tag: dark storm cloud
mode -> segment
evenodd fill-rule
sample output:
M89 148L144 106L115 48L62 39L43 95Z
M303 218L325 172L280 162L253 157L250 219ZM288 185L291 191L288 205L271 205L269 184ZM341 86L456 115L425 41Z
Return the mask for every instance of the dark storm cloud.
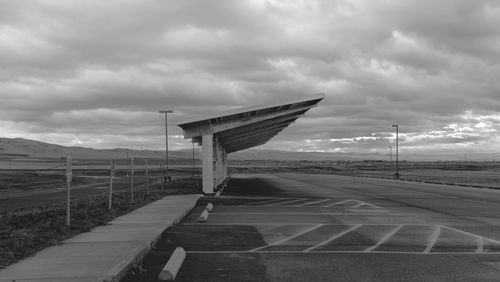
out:
M386 146L393 141L392 124L399 123L405 135L402 140L413 148L445 144L452 147L476 144L495 149L500 120L497 113L500 109L499 90L500 5L494 1L447 0L443 1L264 1L162 1L0 1L0 135L28 137L65 144L77 144L98 147L139 146L162 149L162 117L155 112L162 107L176 110L170 119L172 142L180 148L189 144L177 136L182 133L173 124L196 115L321 92L326 93L326 99L266 146L300 150L367 150ZM473 129L466 134L458 132L460 128Z

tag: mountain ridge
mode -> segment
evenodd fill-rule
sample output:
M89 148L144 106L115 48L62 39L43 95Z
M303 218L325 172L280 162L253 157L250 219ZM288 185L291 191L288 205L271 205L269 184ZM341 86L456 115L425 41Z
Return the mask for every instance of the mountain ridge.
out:
M4 138L0 137L0 158L28 157L35 158L59 158L69 156L74 158L89 159L100 159L123 158L133 157L136 158L165 158L165 151L155 150L134 150L125 148L103 149L98 149L75 146L66 146L39 141L21 138ZM389 160L389 155L381 153L349 153L327 152L302 152L275 150L253 148L242 151L233 153L228 155L228 159L233 160L265 160L288 161L299 161L303 160L314 161L337 161L348 160L352 161L369 160ZM419 161L464 160L464 154L455 153L453 154L431 154L427 155L421 154L400 154L400 160ZM192 159L193 153L191 149L186 149L182 150L169 150L169 159ZM495 154L481 154L469 155L469 161L480 160L494 160ZM201 148L195 148L195 158L199 159L201 155ZM392 159L395 160L394 154Z

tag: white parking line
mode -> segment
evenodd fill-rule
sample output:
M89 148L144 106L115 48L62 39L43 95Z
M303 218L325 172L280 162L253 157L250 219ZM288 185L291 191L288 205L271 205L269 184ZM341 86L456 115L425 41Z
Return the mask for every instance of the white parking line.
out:
M352 208L357 208L362 206L366 204L366 203L356 200L356 201L360 203L356 205L351 207Z
M287 204L300 201L307 200L309 199L307 198L303 198L299 199L288 201L276 203L274 204L266 205L267 207L280 205L285 204Z
M284 226L305 225L311 225L311 222L295 222L291 223L277 222L251 222L250 224L254 225L273 226ZM179 226L188 225L218 226L229 225L248 225L248 222L228 222L217 224L219 223L204 223L202 224L194 222L188 222L184 223L180 223ZM396 224L386 223L382 224L378 223L364 223L361 225L368 226L378 226L382 225L387 226L398 226L402 224ZM421 226L428 227L430 224L417 224L411 223L413 224L404 224L411 226ZM322 224L325 225L330 225L328 226L336 225L340 225L344 226L346 224ZM487 240L487 238L484 239Z
M493 242L497 244L500 244L500 241L498 241L494 239L487 238L480 235L475 234L465 231L457 229L447 226L443 226L441 227L446 228L460 233L468 235L474 237L478 238L482 238L483 240Z
M280 244L294 238L309 232L314 230L324 225L325 224L319 224L312 226L312 227L302 231L294 235L283 239L273 243L250 250L248 251L250 252L254 252L261 249L272 246Z
M484 238L478 237L477 240L477 246L476 253L483 253L484 249Z
M275 201L282 200L286 198L275 198L275 199L259 201L255 202L247 203L248 204L238 205L241 206L245 206L256 205L270 202Z
M441 232L441 226L437 225L439 226L435 226L434 232L432 233L428 244L426 248L422 253L429 253L430 251L434 246L438 239Z
M478 255L477 253L473 252L436 252L428 253L405 251L373 251L369 254L401 254L424 255ZM195 254L240 254L247 253L255 251L186 251L186 253ZM307 252L307 254L340 254L344 253L355 254L366 254L365 251L320 251ZM276 250L259 250L254 253L274 253L278 254L281 253L304 254L304 251L298 251ZM500 252L486 252L479 255L500 255Z
M359 201L363 203L358 207L365 206L371 206L369 207L380 209L381 207L365 202Z
M352 201L356 201L351 199L349 200L347 200L343 201L330 204L322 206L323 207L329 207L337 205L342 205L340 204L346 203Z
M352 207L352 208L356 208L364 206L370 206L374 208L380 208L380 207L366 202L358 200L352 200L358 202L359 202L359 204Z
M308 252L312 250L322 246L344 235L362 226L361 224L358 224L340 233L335 235L328 239L313 246L304 250L304 252Z
M277 215L328 215L351 216L385 216L385 213L381 214L374 214L373 212L363 213L354 213L346 212L348 213L320 212L316 213L312 212L273 212L264 211L260 212L212 212L209 214L220 215L270 215L268 216ZM393 214L391 212L390 216L411 216L411 214L405 214L401 213L401 214L397 213Z
M400 225L395 228L395 229L388 233L382 238L374 245L364 250L366 252L370 252L382 244L390 238L401 229L404 225Z
M315 204L328 201L332 199L322 199L324 200L320 200L311 202L307 202L302 204L296 205L293 207L300 207L302 206Z

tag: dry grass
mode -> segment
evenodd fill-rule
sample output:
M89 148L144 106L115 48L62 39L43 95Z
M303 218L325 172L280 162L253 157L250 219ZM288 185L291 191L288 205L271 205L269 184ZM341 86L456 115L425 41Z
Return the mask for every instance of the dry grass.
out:
M35 208L21 209L0 214L0 266L8 266L49 246L58 244L62 241L77 234L90 231L94 227L105 224L113 219L161 198L169 194L187 194L200 193L194 181L190 179L172 181L162 192L159 188L159 184L153 187L152 192L148 195L145 190L139 190L134 195L135 202L131 205L129 192L122 192L113 194L113 207L111 211L108 210L107 194L98 195L94 197L74 200L71 205L71 227L67 227L65 223L66 219L65 203L56 203Z

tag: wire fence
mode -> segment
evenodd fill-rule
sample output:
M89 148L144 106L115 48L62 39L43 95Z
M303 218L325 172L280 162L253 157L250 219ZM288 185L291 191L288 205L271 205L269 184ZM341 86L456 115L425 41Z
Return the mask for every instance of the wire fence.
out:
M61 202L65 200L67 204L68 224L69 225L71 201L78 199L86 199L90 202L107 194L110 211L112 209L113 197L118 194L128 193L133 204L138 194L143 192L149 195L155 187L161 194L166 188L168 183L176 179L192 179L195 188L200 186L198 178L201 172L200 167L194 164L182 164L176 163L167 168L163 159L130 158L112 159L35 158L10 158L0 160L0 200L4 199L0 212L15 208L32 206L40 203ZM33 193L40 194L39 200L29 196ZM11 202L4 201L15 194Z

